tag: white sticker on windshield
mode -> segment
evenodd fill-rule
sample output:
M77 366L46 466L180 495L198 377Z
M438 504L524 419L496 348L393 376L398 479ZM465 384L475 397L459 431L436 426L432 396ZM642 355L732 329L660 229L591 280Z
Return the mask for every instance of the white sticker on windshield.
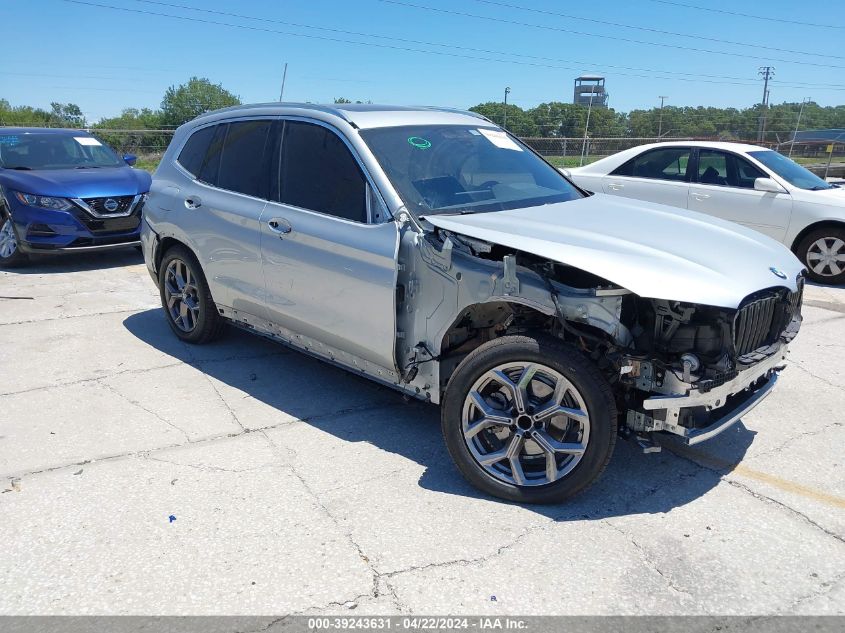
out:
M491 142L498 147L511 150L519 151L523 151L504 131L479 128L478 131Z
M96 138L90 137L74 137L74 140L81 145L86 146L101 146L101 144Z

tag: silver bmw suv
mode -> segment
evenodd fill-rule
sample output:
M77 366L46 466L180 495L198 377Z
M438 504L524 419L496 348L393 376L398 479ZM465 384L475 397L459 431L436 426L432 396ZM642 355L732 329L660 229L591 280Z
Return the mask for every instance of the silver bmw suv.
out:
M656 451L660 435L693 445L724 431L771 392L801 321L802 265L785 246L748 229L689 211L582 191L520 141L477 114L442 109L357 105L263 104L211 112L179 128L155 174L142 228L143 253L175 336L191 344L212 341L228 324L254 331L441 408L443 438L458 468L471 483L491 495L522 502L559 502L585 489L606 467L618 435Z

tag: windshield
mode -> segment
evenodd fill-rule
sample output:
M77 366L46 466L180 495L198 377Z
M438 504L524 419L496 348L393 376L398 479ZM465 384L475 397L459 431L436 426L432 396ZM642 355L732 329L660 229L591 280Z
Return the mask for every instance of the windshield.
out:
M504 132L495 128L446 125L422 125L371 129L362 131L361 135L372 151L408 209L420 215L443 213L469 213L504 210L549 204L579 198L583 195L555 169Z
M82 132L72 135L61 133L0 133L0 168L31 170L118 167L126 164L119 160L112 150L93 137Z
M820 190L833 188L833 186L811 172L780 153L770 150L748 152L749 154L779 176L794 186L806 190Z

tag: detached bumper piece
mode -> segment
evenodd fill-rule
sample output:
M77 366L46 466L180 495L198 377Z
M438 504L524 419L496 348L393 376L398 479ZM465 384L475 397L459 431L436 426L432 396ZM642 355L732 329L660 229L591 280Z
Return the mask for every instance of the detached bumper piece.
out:
M728 429L769 395L777 382L779 372L783 369L786 347L782 345L777 352L758 364L738 373L734 378L716 386L708 385L705 391L693 385L686 394L653 396L642 402L643 411L628 411L628 427L641 432L665 431L681 437L686 444L694 445L712 438Z

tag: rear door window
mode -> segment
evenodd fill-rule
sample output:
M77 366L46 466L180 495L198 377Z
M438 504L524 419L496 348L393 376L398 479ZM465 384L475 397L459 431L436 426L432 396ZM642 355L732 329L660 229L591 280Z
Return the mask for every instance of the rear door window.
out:
M337 134L323 126L299 121L286 121L282 150L281 179L281 202L294 206L357 222L366 222L366 180L354 156L344 142Z
M628 161L612 172L611 175L624 176L681 182L686 182L691 148L685 147L671 147L650 150Z
M269 196L270 174L270 163L268 149L272 120L249 120L233 122L228 125L216 180L216 187L265 199Z

